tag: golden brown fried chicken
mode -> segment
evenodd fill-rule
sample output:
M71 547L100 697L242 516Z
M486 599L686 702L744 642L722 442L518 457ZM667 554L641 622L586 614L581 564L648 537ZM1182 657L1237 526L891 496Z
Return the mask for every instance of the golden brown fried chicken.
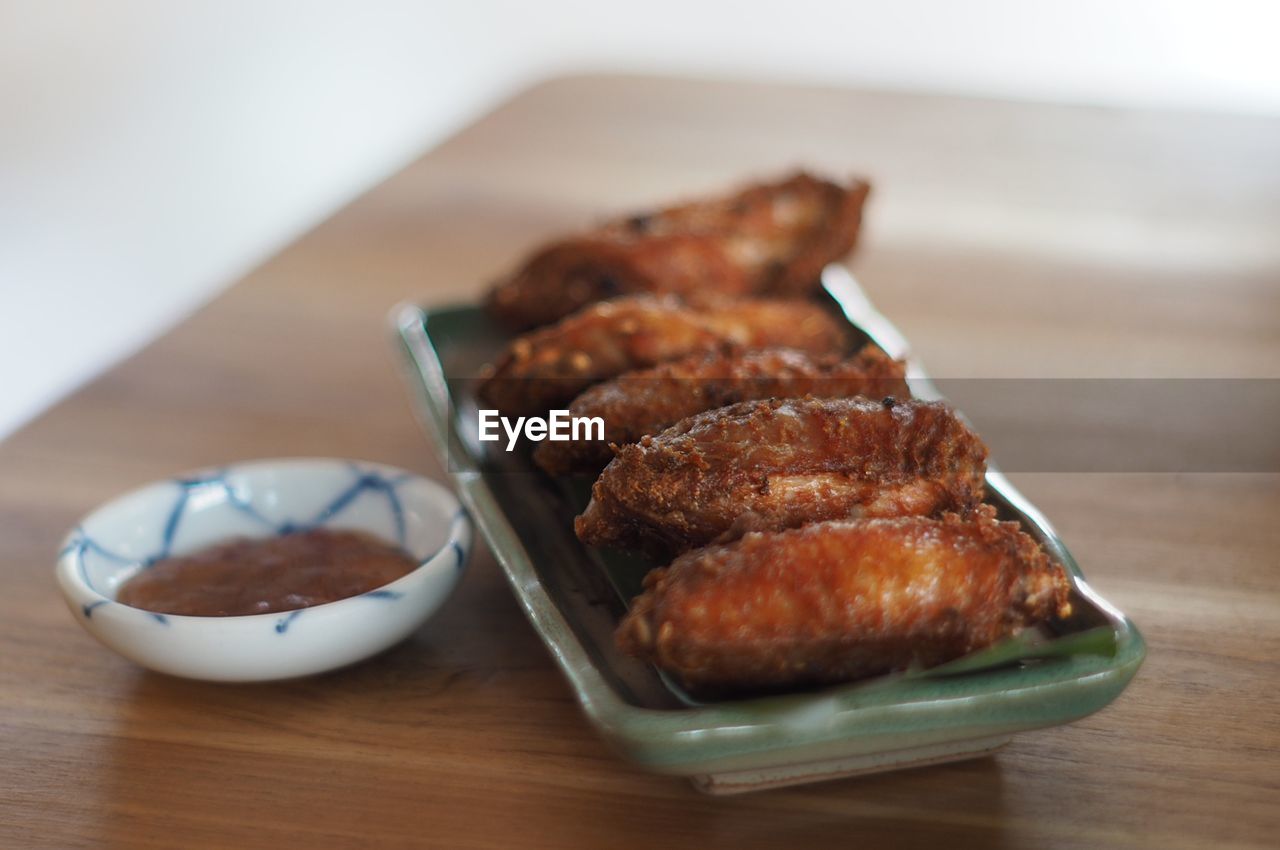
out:
M810 302L767 299L742 299L694 308L669 298L634 296L598 303L549 327L526 333L509 344L478 391L480 398L507 416L535 414L569 401L590 385L634 369L647 367L696 352L707 352L726 347L753 349L783 346L817 354L845 351L848 341L846 329L822 308Z
M574 524L579 538L587 544L640 548L656 555L731 540L751 531L777 530L835 518L936 514L975 506L983 495L986 447L949 406L939 402L806 398L747 402L697 414L664 431L621 449L593 486L591 502Z
M644 370L631 371L586 390L568 406L572 416L599 417L604 421L605 440L546 441L538 446L533 458L548 474L597 473L614 456L608 444L625 445L658 432L693 414L743 401L759 399L810 396L825 398L863 396L909 398L903 363L890 358L875 346L868 346L851 358L842 360L838 355L811 355L791 349L769 349L761 351L700 353Z
M990 645L1030 625L1070 614L1068 576L1014 523L998 523L989 505L964 519L950 513L939 519L920 517L831 521L782 532L751 534L738 541L691 552L646 577L645 588L616 632L621 650L653 662L692 688L760 688L840 682L916 666L931 667Z
M858 179L842 186L800 172L776 183L754 185L726 197L699 201L611 222L593 231L551 243L532 255L516 273L497 284L487 300L491 313L510 329L521 330L553 322L591 303L619 295L637 293L672 294L693 302L709 294L724 296L755 295L802 296L815 290L822 267L848 253L855 245L868 184Z

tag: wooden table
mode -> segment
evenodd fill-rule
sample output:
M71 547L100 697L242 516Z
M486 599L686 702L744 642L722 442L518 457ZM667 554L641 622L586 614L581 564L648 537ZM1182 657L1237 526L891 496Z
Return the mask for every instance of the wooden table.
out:
M341 211L127 363L112 369L0 446L0 846L429 846L452 847L842 847L1275 846L1280 829L1280 568L1280 477L1275 474L1018 474L1015 479L1056 522L1096 586L1135 618L1151 643L1149 660L1128 692L1109 709L1069 727L1024 734L995 758L737 798L705 798L681 781L643 774L611 754L588 726L487 553L481 551L451 604L405 645L361 667L309 680L257 686L203 685L144 672L97 645L69 617L53 585L52 557L61 535L94 505L123 489L185 469L254 457L327 454L381 460L441 476L394 373L385 314L399 300L475 299L484 283L541 238L608 212L799 164L872 175L878 185L857 270L877 304L900 324L935 372L952 376L1280 376L1280 121L1076 108L812 88L609 77L575 77L531 88Z

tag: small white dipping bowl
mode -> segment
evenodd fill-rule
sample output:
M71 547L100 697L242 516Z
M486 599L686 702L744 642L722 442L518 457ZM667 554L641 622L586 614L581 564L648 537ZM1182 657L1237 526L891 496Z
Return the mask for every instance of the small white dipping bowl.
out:
M72 615L101 643L143 666L176 676L227 682L263 681L308 675L348 665L394 645L416 630L444 601L457 582L471 553L472 522L451 492L431 480L389 466L333 459L285 459L248 462L150 484L106 503L88 516L67 536L58 556L56 576ZM390 584L351 598L292 611L244 616L202 617L156 614L114 601L122 583L166 556L185 554L236 537L265 538L316 527L367 532L400 547L420 563L416 569Z

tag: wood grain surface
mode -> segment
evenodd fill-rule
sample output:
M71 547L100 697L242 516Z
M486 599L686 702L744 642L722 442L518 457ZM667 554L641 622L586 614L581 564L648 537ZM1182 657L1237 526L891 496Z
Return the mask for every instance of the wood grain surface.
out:
M797 165L870 175L876 184L865 242L854 266L878 306L898 323L938 376L1280 377L1280 121L1259 118L1106 110L756 84L575 76L529 89L344 209L167 334L0 445L0 847L863 847L1274 847L1280 830L1280 474L1017 474L1014 479L1055 522L1096 587L1135 618L1151 645L1147 664L1118 703L1072 726L1021 735L994 758L733 798L706 798L681 781L644 774L613 755L592 732L483 547L450 604L407 643L360 667L302 681L254 686L204 685L145 672L99 646L70 618L55 589L51 563L60 538L86 511L121 490L194 467L279 455L337 455L389 462L443 477L413 419L394 368L385 315L398 300L468 300L540 239L605 214Z

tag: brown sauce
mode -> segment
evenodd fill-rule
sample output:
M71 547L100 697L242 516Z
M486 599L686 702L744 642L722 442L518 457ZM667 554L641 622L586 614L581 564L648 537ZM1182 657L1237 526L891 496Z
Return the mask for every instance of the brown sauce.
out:
M185 555L162 559L121 585L116 599L123 604L159 613L198 616L238 616L295 610L356 596L396 580L415 569L418 564L402 550L366 533L315 529L267 539L238 538Z

